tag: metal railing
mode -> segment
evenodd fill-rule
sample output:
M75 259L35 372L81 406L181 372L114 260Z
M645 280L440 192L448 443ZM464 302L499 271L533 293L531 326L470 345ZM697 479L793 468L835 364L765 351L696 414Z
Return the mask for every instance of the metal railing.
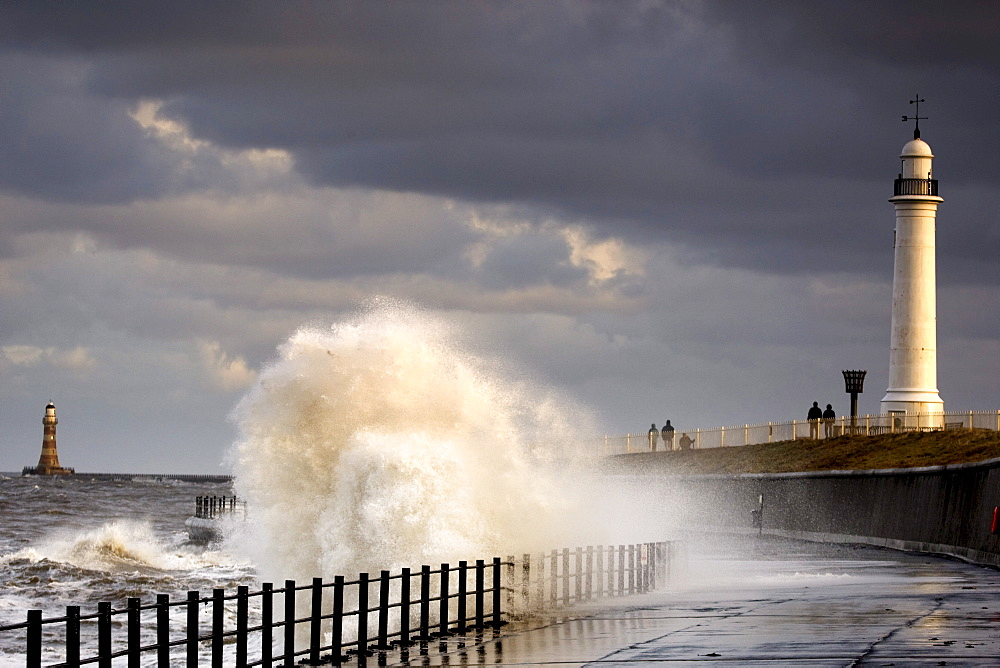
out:
M647 592L669 577L670 563L677 551L669 542L627 545L554 550L546 557L483 561L459 561L456 568L444 562L438 570L424 564L417 573L403 567L397 575L383 570L376 579L363 572L350 582L337 575L331 583L315 577L308 586L288 579L282 589L265 582L259 592L240 585L235 596L215 588L210 597L190 590L183 601L171 601L168 594L157 595L155 603L143 603L140 598L128 598L125 608L113 609L111 602L99 602L96 613L82 614L80 606L67 606L64 616L45 618L42 610L28 610L26 622L0 626L0 639L9 647L12 635L22 634L25 650L25 667L42 667L44 655L62 654L62 661L44 663L51 668L74 667L92 664L105 668L124 656L128 666L196 666L206 651L212 667L284 666L330 664L338 665L353 657L360 666L375 651L400 647L474 629L498 628L504 624L503 592L507 593L508 614L598 598ZM83 657L84 649L97 647L97 654ZM210 607L207 621L202 619L201 607ZM276 621L277 603L281 604L284 613ZM419 590L418 598L412 599L411 589ZM178 620L183 629L174 633ZM354 601L352 609L344 601Z
M921 195L938 196L938 180L934 179L906 178L897 178L894 182L894 196L907 195Z
M984 429L1000 431L1000 410L926 413L892 413L858 416L852 421L850 416L838 416L830 425L830 437L847 434L869 435L950 429ZM827 424L821 421L815 425L806 420L791 421L750 424L705 429L676 427L673 449L677 449L682 434L687 434L693 441L691 448L696 449L739 446L809 438L826 438ZM621 435L605 435L597 444L598 454L606 456L630 453L649 452L651 448L648 431ZM656 450L664 450L662 439L657 438Z

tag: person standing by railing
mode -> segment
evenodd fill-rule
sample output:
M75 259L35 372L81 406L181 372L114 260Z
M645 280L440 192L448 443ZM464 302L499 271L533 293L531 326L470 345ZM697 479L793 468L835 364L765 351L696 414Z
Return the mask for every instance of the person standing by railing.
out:
M659 431L656 427L654 422L648 432L648 436L650 451L655 452L657 449L657 440L659 435Z
M829 438L833 436L833 432L836 415L831 404L826 404L826 410L822 413L822 418L824 426L824 437Z
M667 420L661 430L661 437L663 444L665 450L670 451L674 449L674 430L670 420Z
M809 423L810 435L811 439L819 439L819 424L824 412L818 407L818 402L814 401L812 407L808 410L807 419Z

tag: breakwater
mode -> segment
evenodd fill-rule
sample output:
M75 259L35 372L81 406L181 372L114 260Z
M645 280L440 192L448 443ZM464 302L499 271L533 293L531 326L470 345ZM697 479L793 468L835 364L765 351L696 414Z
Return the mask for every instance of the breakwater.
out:
M118 473L83 473L74 473L75 477L99 481L166 481L170 480L186 482L211 483L228 483L233 481L233 476L226 474L158 474Z
M981 564L1000 567L1000 536L992 533L995 512L1000 505L1000 458L977 463L919 468L766 474L670 476L655 472L640 462L630 462L628 457L618 457L619 471L645 476L665 503L677 509L676 520L686 526L749 531L824 542L859 543L953 556ZM759 528L754 525L754 511L761 511Z

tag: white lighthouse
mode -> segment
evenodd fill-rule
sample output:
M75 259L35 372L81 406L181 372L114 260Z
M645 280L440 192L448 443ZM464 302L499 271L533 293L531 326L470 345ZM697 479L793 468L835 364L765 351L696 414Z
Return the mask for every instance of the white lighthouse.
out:
M902 169L894 185L894 196L889 200L895 207L894 267L889 386L881 403L882 413L942 413L944 408L937 385L935 240L936 210L942 198L938 196L938 183L932 173L932 153L929 145L920 138L918 119L913 139L905 144L901 153ZM920 421L921 426L939 426L943 416Z

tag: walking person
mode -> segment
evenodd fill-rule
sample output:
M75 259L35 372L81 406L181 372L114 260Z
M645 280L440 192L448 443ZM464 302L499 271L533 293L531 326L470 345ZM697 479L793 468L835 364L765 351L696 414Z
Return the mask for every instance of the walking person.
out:
M648 435L650 450L654 452L657 450L657 440L659 435L659 431L656 427L654 422L648 432Z
M822 419L824 427L824 437L829 438L833 436L834 424L836 416L831 404L827 404L825 410L822 415Z
M661 430L661 438L665 450L670 451L674 449L674 430L670 420L667 420Z
M813 406L809 409L807 417L809 423L810 433L810 439L819 439L819 424L823 415L823 411L819 408L818 403L814 401Z

